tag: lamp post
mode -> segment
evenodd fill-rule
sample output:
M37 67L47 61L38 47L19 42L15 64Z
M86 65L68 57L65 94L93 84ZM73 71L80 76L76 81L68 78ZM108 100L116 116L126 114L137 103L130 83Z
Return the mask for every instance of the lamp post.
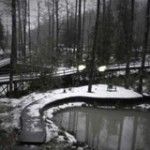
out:
M100 66L100 67L96 67L98 72L102 73L102 72L105 72L107 68L106 66ZM91 91L90 92L92 91L92 84L89 84L91 86ZM89 86L88 86L88 92L89 92ZM89 80L91 80L89 79ZM90 82L90 81L89 81Z
M101 66L97 68L98 72L102 73L106 71L107 70L107 66Z
M100 66L99 68L98 66L98 71L101 72L105 72L107 68L106 66Z
M115 86L114 87L112 83L110 83L111 74L109 72L108 77L109 82L107 87L107 91L116 91L117 90ZM107 67L105 66L100 66L98 69L99 72L102 72L106 71Z
M77 68L77 78L76 85L79 85L80 75L81 72L86 69L86 65L81 64L81 66L80 64Z
M80 72L86 69L86 66L84 65L80 65L79 64L78 69Z

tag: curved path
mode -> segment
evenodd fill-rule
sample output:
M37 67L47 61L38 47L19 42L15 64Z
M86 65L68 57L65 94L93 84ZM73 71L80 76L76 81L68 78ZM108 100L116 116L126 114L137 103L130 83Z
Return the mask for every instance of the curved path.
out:
M93 93L89 93L82 91L81 93L80 88L78 92L63 93L59 94L56 93L41 99L25 107L21 115L21 132L19 136L19 141L23 143L34 144L40 144L45 142L46 138L46 133L44 119L42 118L44 110L45 110L51 107L59 105L64 103L75 102L84 102L92 104L94 103L111 105L114 104L126 104L126 103L130 104L134 104L138 102L141 103L142 101L142 97L141 95L129 90L126 90L129 92L128 95L124 96L125 97L118 96L114 97L115 96L110 97L110 95L112 95L111 92L107 93L106 92L103 96L100 94ZM116 91L116 96L117 94L119 95L119 91L118 93ZM105 94L108 95L109 97L105 96Z

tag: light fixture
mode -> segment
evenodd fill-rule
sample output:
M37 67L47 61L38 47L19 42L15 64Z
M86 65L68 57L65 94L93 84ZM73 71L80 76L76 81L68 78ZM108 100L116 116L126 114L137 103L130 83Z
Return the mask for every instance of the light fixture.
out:
M107 67L105 66L100 66L98 69L99 72L102 72L106 71Z
M79 65L78 68L79 71L83 71L86 67L85 65Z

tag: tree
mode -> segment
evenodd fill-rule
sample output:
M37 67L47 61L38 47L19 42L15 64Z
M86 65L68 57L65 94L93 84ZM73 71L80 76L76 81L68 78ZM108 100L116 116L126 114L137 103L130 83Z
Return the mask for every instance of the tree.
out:
M21 11L21 4L20 0L17 0L18 14L18 54L21 59L22 54L23 44L23 39L22 26L22 18L21 14L22 16Z
M16 0L12 0L12 40L11 49L11 53L10 68L10 94L13 90L13 79L14 71L17 60L17 44L16 29Z
M98 41L96 55L97 53L97 63L100 65L108 65L109 63L110 57L112 54L112 45L113 37L114 31L113 33L114 27L114 20L113 13L111 9L111 1L107 1L103 0L103 9L101 17L100 15L101 21L101 22L99 26L99 28Z
M115 55L117 62L122 63L124 63L128 61L130 54L131 50L130 49L130 41L131 41L130 39L131 35L130 37L131 30L129 29L131 29L130 25L131 21L131 17L128 16L131 16L130 5L129 0L125 0L123 1L118 1L117 8L118 13L117 14L116 28L115 51Z
M49 60L51 61L52 57L51 54L52 56L52 44L51 40L52 42L51 31L51 27L52 23L51 20L52 22L51 11L51 4L49 0L47 0L46 3L47 8L48 20L48 30L47 43L47 52Z
M128 37L129 39L127 45L129 45L128 47L129 49L127 50L126 63L126 73L125 86L128 90L130 82L130 64L131 54L133 50L133 47L134 43L133 45L134 39L133 41L133 36L134 32L133 34L134 24L134 6L135 0L131 0L131 7L130 11L131 9L130 14L130 16L131 20L130 18L129 30L130 34L129 32L129 37Z
M3 26L1 21L1 17L0 19L0 47L3 51L4 49L4 31Z
M55 9L56 23L56 48L58 52L59 47L58 43L59 45L59 0L55 0Z
M77 69L78 67L81 62L82 57L81 54L82 56L81 47L81 9L82 5L81 0L78 0L78 28L77 41L77 55L76 53L77 57L76 55L77 61L76 59L77 63Z
M54 41L55 37L55 0L52 0L52 49L54 52L54 47L55 45L54 43L55 39Z
M90 58L89 71L89 81L88 88L88 92L92 92L92 86L94 74L95 64L95 54L97 46L98 31L99 27L98 29L99 25L99 21L100 11L100 0L97 0L97 9L96 18L94 32L93 46Z
M26 34L27 20L27 0L24 0L24 8L23 21L23 26L24 24L23 29L24 40L23 43L24 41L23 48L23 52L22 50L23 55L22 53L23 57L23 61L25 62L26 56Z
M144 37L143 44L142 55L141 59L142 58L141 66L139 74L139 88L138 90L141 94L143 91L143 84L144 70L146 58L146 56L148 49L149 32L150 20L150 0L147 0L147 5L145 17L145 28Z
M40 5L40 1L38 0L37 3L38 12L37 19L37 51L39 54L40 45L41 47L40 33L40 16L41 18L40 9L41 11Z
M85 38L85 28L86 14L86 2L88 1L84 0L83 3L83 17L82 30L82 52L83 50L85 40L84 36Z
M75 2L75 6L74 17L74 21L75 19L74 23L75 21L74 26L74 36L75 34L74 39L74 54L75 62L77 62L76 58L77 56L76 52L77 40L77 14L78 4L78 0L76 0Z
M31 23L30 16L30 0L28 0L28 41L29 53L30 57L29 55L30 58L29 59L31 65L31 28L30 21Z

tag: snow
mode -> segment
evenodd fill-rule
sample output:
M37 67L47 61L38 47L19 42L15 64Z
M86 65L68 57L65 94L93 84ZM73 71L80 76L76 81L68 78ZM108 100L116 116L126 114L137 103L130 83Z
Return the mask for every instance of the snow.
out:
M73 136L67 132L65 132L65 134L69 141L69 143L76 143L78 141L73 137L75 136Z
M10 58L6 58L0 61L0 67L2 67L6 65L10 64Z
M92 93L88 93L87 90L87 86L78 87L70 89L71 88L66 88L65 91L67 92L64 92L64 89L53 90L42 94L43 93L36 94L32 94L32 98L37 102L33 104L28 106L27 111L28 109L28 114L31 118L35 118L40 116L41 115L40 112L41 108L42 108L48 104L49 104L55 101L60 101L66 98L78 97L82 97L104 98L116 98L114 97L120 98L124 98L124 100L128 98L139 98L143 97L139 94L138 94L131 90L127 90L121 87L117 87L116 86L117 90L112 92L107 91L107 85L103 85L99 84L100 85L93 85L93 91ZM44 119L46 123L46 132L47 134L46 141L49 141L51 138L58 137L59 128L51 121L51 119L53 116L53 112L57 111L57 110L66 108L67 107L80 106L84 103L68 103L70 104L66 104L59 106L51 108L44 112L43 120ZM70 142L71 141L72 141L67 135L66 135ZM63 140L61 136L59 140Z
M31 117L36 117L40 115L40 114L39 110L48 104L55 101L61 101L62 99L69 98L78 97L101 98L119 98L125 100L125 99L140 98L143 96L131 90L128 90L124 88L120 87L116 87L116 91L112 92L107 91L107 85L104 85L100 84L98 85L93 85L93 91L92 93L88 93L87 90L87 86L78 87L70 89L66 88L66 92L64 94L63 89L60 89L52 91L43 96L43 99L41 94L34 95L36 100L37 99L39 98L39 99L36 104L32 105L28 107L28 115L33 116Z
M44 107L46 105L52 102L57 101L61 101L62 99L74 97L80 97L107 98L123 98L123 100L130 98L139 98L143 97L139 94L131 90L124 89L123 87L116 87L117 91L110 91L112 92L107 91L107 85L97 84L99 85L93 85L93 90L92 94L87 92L88 87L86 86L71 88L66 88L64 93L64 89L60 89L48 91L44 93L33 93L27 96L25 96L19 99L0 99L0 103L15 108L9 113L8 114L10 118L11 118L9 121L1 123L1 127L6 128L4 129L11 128L19 128L19 120L21 113L22 110L27 106L28 111L28 115L34 118L38 117L42 114L40 114L40 109ZM46 138L48 142L51 138L55 137L59 138L59 129L51 120L52 116L53 118L53 113L57 111L58 110L70 107L79 106L81 106L85 103L69 103L63 105L51 108L44 112L43 120L45 120L46 124L46 130L47 136ZM70 143L75 141L74 137L68 135L68 133L65 133L67 138ZM38 131L41 129L36 128L36 124L33 124L33 129ZM61 136L59 140L63 140ZM8 115L7 114L3 114L6 115Z
M115 64L107 66L108 70L122 69L125 69L126 68L126 64ZM131 70L133 68L137 68L137 70L140 66L141 68L141 62L139 61L135 61L137 62L131 62L130 65ZM145 67L149 67L150 66L150 62L148 61L145 62Z
M120 98L125 98L123 99L130 98L140 98L141 96L142 95L138 94L131 90L127 90L121 87L115 87L118 89L114 92L111 92L107 91L107 85L103 85L99 84L100 85L93 85L93 93L88 93L87 90L87 86L78 87L74 88L66 88L66 92L64 94L64 89L61 89L49 91L45 93L33 93L29 95L19 99L12 99L4 98L6 99L1 98L0 101L0 103L13 107L14 109L11 113L13 119L12 119L14 123L11 124L17 127L19 123L19 118L22 110L28 105L36 101L36 103L35 104L30 106L28 114L32 116L38 116L40 115L39 110L47 104L57 100L61 100L65 98L80 96L81 97L85 97L104 98L115 98L113 97ZM69 107L69 105L64 105L60 107ZM70 106L72 105L71 103Z
M143 104L135 106L135 108L143 109L146 110L150 110L150 104Z
M59 106L53 107L45 111L43 116L43 120L45 120L46 124L46 140L47 142L56 137L57 137L59 138L58 139L58 141L63 141L62 137L61 136L58 137L58 132L61 130L56 126L54 122L52 121L51 120L53 116L53 113L58 111L58 110L67 108L72 107L78 107L83 105L85 103L67 103L69 104L64 104ZM77 142L75 138L70 134L66 132L64 132L64 133L67 138L69 143L75 143Z
M52 121L48 118L47 117L45 121L46 123L46 142L49 142L51 139L56 138L58 142L64 142L65 140L65 136L67 138L67 142L70 144L76 143L77 142L74 136L73 136L67 132L64 131L64 133L63 131L64 135L59 135L59 132L62 132L61 129L58 128L53 122L54 121Z

